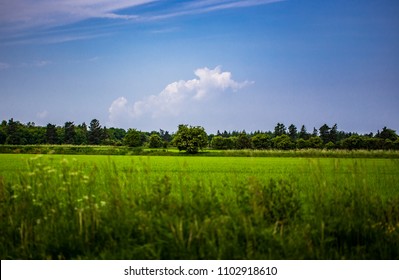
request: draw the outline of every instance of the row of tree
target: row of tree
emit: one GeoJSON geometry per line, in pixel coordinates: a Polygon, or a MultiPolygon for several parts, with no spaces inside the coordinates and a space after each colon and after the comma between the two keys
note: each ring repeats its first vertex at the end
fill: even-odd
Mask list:
{"type": "Polygon", "coordinates": [[[30,122],[26,124],[11,119],[7,121],[2,121],[0,128],[0,144],[24,145],[29,144],[62,144],[85,145],[126,145],[132,147],[146,146],[152,148],[165,148],[171,145],[191,153],[195,153],[204,148],[209,147],[216,149],[281,149],[285,150],[294,149],[319,148],[332,149],[399,149],[399,138],[395,130],[385,127],[374,135],[373,133],[361,135],[356,133],[349,133],[339,130],[336,123],[330,128],[326,123],[318,129],[314,128],[310,134],[303,124],[299,130],[292,123],[288,128],[283,124],[278,122],[273,131],[257,131],[248,133],[244,131],[220,132],[208,135],[203,127],[197,126],[179,125],[177,132],[171,134],[167,131],[162,130],[149,132],[144,132],[134,129],[125,130],[121,128],[109,128],[102,126],[97,119],[93,119],[88,126],[84,123],[76,125],[72,122],[66,122],[63,127],[52,124],[42,127],[30,122]]]}
{"type": "Polygon", "coordinates": [[[374,135],[372,133],[361,135],[354,133],[349,133],[342,131],[338,131],[338,127],[336,123],[330,128],[326,123],[318,129],[314,128],[312,133],[308,133],[306,128],[303,124],[299,132],[295,125],[291,124],[287,129],[283,123],[277,123],[273,131],[263,132],[259,131],[249,134],[245,133],[245,131],[229,133],[225,131],[222,133],[218,132],[216,136],[212,138],[211,145],[214,149],[282,149],[284,150],[313,148],[318,149],[366,149],[370,150],[381,149],[399,149],[399,139],[396,131],[385,127],[374,135]]]}
{"type": "MultiPolygon", "coordinates": [[[[0,128],[0,144],[21,145],[48,144],[61,144],[84,145],[125,145],[125,140],[127,133],[126,129],[110,127],[101,126],[99,120],[93,119],[88,126],[84,123],[76,125],[74,122],[65,122],[64,126],[58,126],[50,123],[45,126],[37,126],[32,121],[26,124],[10,119],[7,123],[4,119],[1,123],[0,128]]],[[[154,133],[160,136],[163,141],[170,142],[171,140],[171,136],[168,131],[161,130],[158,132],[154,132],[148,133],[144,132],[140,132],[141,141],[140,144],[146,142],[150,135],[154,133]]]]}

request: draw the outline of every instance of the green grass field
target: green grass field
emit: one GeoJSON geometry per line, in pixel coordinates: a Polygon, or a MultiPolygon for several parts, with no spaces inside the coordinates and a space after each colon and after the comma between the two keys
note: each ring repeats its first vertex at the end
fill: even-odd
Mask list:
{"type": "Polygon", "coordinates": [[[399,159],[366,158],[234,157],[139,156],[28,155],[0,154],[0,255],[1,259],[399,259],[399,159]]]}

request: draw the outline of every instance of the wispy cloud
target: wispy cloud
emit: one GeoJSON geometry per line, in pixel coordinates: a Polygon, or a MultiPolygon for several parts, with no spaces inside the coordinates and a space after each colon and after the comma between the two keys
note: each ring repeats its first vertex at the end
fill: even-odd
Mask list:
{"type": "Polygon", "coordinates": [[[50,0],[37,0],[33,2],[29,0],[5,0],[0,3],[0,22],[4,25],[15,30],[20,29],[30,29],[38,27],[49,27],[60,26],[88,19],[93,18],[124,19],[131,19],[137,17],[134,15],[117,13],[117,11],[136,6],[153,2],[157,0],[124,0],[120,1],[108,0],[60,0],[56,1],[50,0]]]}
{"type": "Polygon", "coordinates": [[[11,68],[16,68],[35,67],[45,67],[52,64],[52,62],[48,60],[38,60],[36,61],[30,62],[26,62],[15,64],[11,64],[0,62],[0,70],[5,70],[11,68]]]}
{"type": "MultiPolygon", "coordinates": [[[[285,0],[210,0],[172,1],[168,2],[157,0],[122,0],[118,1],[112,0],[37,0],[33,2],[29,0],[1,0],[0,5],[0,34],[3,38],[1,44],[23,44],[40,42],[45,44],[52,43],[60,43],[70,41],[95,38],[104,34],[109,34],[110,30],[105,31],[113,21],[131,22],[139,24],[144,22],[162,20],[185,15],[206,13],[220,10],[247,7],[268,4],[285,0]],[[93,18],[105,19],[109,21],[97,24],[93,30],[89,28],[69,29],[64,27],[93,18]],[[137,9],[140,5],[145,8],[137,9]]],[[[166,28],[159,32],[171,31],[166,28]]]]}
{"type": "Polygon", "coordinates": [[[220,10],[248,7],[268,4],[285,1],[286,0],[205,0],[199,1],[187,1],[173,7],[169,10],[165,11],[161,11],[154,15],[147,16],[145,19],[148,20],[159,20],[181,16],[207,13],[220,10]]]}
{"type": "Polygon", "coordinates": [[[222,72],[221,67],[219,66],[214,69],[204,68],[199,68],[194,73],[198,77],[190,80],[181,80],[169,84],[157,95],[151,95],[130,105],[126,97],[120,97],[113,101],[109,109],[109,120],[111,124],[118,125],[122,121],[126,121],[126,119],[137,120],[142,118],[159,120],[168,117],[176,117],[188,112],[187,108],[206,106],[207,102],[211,102],[214,97],[228,91],[236,91],[253,83],[248,81],[240,82],[233,80],[231,72],[222,72]]]}

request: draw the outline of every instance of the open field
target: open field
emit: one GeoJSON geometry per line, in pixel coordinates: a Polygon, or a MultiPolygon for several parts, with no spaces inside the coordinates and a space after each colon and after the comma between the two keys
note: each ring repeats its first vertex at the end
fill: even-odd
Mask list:
{"type": "Polygon", "coordinates": [[[108,156],[24,155],[0,154],[0,259],[399,259],[399,159],[353,158],[236,157],[108,156]]]}

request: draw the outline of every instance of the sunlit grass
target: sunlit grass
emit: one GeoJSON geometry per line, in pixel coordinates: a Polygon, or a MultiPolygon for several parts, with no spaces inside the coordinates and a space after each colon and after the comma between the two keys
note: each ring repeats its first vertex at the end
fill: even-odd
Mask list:
{"type": "Polygon", "coordinates": [[[0,182],[0,255],[1,259],[369,259],[399,259],[399,161],[394,159],[277,158],[225,157],[201,157],[51,156],[1,155],[0,182]]]}

